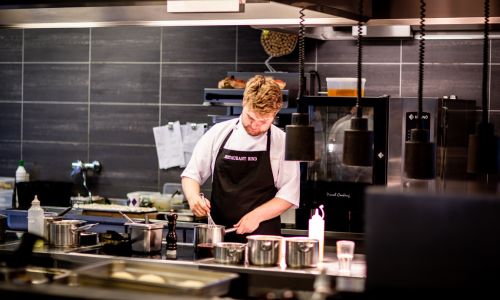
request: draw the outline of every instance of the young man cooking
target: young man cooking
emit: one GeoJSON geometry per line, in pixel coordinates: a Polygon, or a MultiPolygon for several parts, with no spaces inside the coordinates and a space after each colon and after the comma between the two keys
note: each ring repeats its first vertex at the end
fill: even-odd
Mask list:
{"type": "Polygon", "coordinates": [[[224,241],[246,242],[246,234],[261,234],[280,235],[280,215],[290,207],[299,205],[300,177],[299,162],[284,160],[285,133],[271,123],[282,106],[282,93],[279,87],[272,79],[257,75],[247,81],[242,104],[243,110],[239,118],[217,123],[204,134],[195,147],[190,161],[182,174],[182,187],[191,209],[196,216],[205,216],[209,211],[216,225],[224,225],[228,229],[236,226],[236,232],[226,234],[224,241]],[[200,196],[200,187],[208,178],[212,175],[212,192],[210,202],[200,196]]]}

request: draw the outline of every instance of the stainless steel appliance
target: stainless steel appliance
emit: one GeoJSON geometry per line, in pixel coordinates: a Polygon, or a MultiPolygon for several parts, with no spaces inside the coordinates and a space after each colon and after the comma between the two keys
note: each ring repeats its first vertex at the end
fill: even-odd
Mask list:
{"type": "MultiPolygon", "coordinates": [[[[392,186],[404,186],[407,180],[403,171],[404,161],[404,143],[409,137],[410,130],[416,126],[417,98],[391,98],[383,96],[378,98],[362,97],[363,115],[369,118],[369,129],[374,130],[373,163],[372,167],[359,167],[347,166],[342,163],[343,149],[343,134],[350,124],[350,119],[356,99],[352,97],[304,97],[303,104],[307,106],[311,122],[315,129],[315,141],[316,161],[302,164],[301,203],[296,212],[296,228],[307,229],[312,210],[323,203],[325,211],[325,229],[329,231],[352,232],[364,233],[364,193],[366,188],[373,185],[392,186]]],[[[475,101],[454,99],[450,96],[438,99],[424,99],[423,107],[424,125],[430,132],[430,139],[437,144],[437,176],[442,180],[466,179],[467,143],[468,134],[475,130],[475,101]]]]}

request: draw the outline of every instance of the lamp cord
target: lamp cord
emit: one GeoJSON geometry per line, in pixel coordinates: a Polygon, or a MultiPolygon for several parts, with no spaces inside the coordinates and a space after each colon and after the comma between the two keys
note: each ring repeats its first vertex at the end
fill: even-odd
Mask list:
{"type": "Polygon", "coordinates": [[[420,0],[420,29],[421,37],[419,41],[419,59],[418,82],[418,116],[417,129],[423,129],[423,120],[422,116],[423,112],[423,94],[424,72],[424,67],[425,45],[425,36],[426,34],[425,29],[425,15],[426,11],[425,7],[426,5],[424,0],[420,0]]]}
{"type": "Polygon", "coordinates": [[[304,20],[305,15],[304,12],[305,8],[301,8],[300,13],[299,11],[300,15],[299,30],[298,41],[299,51],[298,56],[299,54],[299,84],[298,99],[301,99],[304,94],[305,84],[304,66],[305,56],[305,42],[304,38],[305,34],[305,27],[304,23],[305,19],[304,20]]]}
{"type": "Polygon", "coordinates": [[[362,118],[362,109],[360,105],[360,101],[362,96],[362,53],[363,49],[362,44],[362,29],[363,23],[362,19],[363,11],[363,0],[359,0],[358,3],[359,18],[358,22],[357,39],[358,54],[357,65],[357,88],[356,111],[356,115],[358,118],[362,118]]]}
{"type": "Polygon", "coordinates": [[[488,120],[488,96],[489,66],[489,13],[490,9],[489,4],[489,0],[484,0],[484,33],[483,56],[483,66],[482,95],[482,122],[487,124],[488,120]]]}

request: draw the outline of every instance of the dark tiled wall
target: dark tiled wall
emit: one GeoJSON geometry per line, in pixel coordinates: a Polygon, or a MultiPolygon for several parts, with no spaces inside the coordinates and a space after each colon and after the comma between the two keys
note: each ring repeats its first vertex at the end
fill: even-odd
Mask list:
{"type": "MultiPolygon", "coordinates": [[[[164,182],[179,182],[180,168],[158,170],[152,127],[165,124],[169,121],[212,123],[209,115],[226,113],[224,108],[202,106],[203,87],[215,87],[218,81],[229,71],[266,71],[264,61],[267,57],[260,44],[260,31],[247,27],[131,27],[76,29],[36,29],[30,30],[0,29],[0,176],[13,176],[19,159],[24,159],[32,179],[70,181],[70,162],[79,159],[86,161],[99,160],[103,165],[102,174],[90,178],[91,188],[98,194],[110,197],[125,197],[126,193],[135,190],[160,190],[164,182]]],[[[424,91],[426,98],[454,94],[460,97],[481,100],[482,40],[427,40],[424,91]]],[[[363,76],[367,78],[366,95],[371,96],[386,94],[396,97],[415,97],[417,89],[417,41],[379,40],[365,42],[363,76]]],[[[323,78],[338,76],[347,77],[356,75],[356,49],[354,41],[320,41],[306,39],[306,70],[317,70],[323,78]]],[[[297,49],[292,54],[274,59],[270,62],[279,71],[298,72],[297,49]]],[[[491,83],[499,82],[500,77],[500,41],[491,40],[491,83]]],[[[491,84],[491,109],[500,110],[500,86],[491,84]]]]}

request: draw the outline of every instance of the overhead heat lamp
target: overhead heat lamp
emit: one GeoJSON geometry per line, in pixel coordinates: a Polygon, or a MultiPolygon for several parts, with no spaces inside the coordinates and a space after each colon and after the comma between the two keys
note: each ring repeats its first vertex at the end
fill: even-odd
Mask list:
{"type": "Polygon", "coordinates": [[[362,27],[363,23],[362,19],[363,13],[363,0],[359,0],[359,12],[360,18],[358,22],[358,29],[357,40],[358,50],[357,73],[357,88],[356,111],[356,115],[351,118],[351,125],[350,129],[345,130],[343,150],[343,162],[345,165],[356,166],[371,166],[373,163],[373,144],[374,136],[373,131],[368,129],[368,118],[363,117],[360,102],[362,96],[362,27]]]}
{"type": "Polygon", "coordinates": [[[477,128],[476,134],[469,135],[468,151],[467,172],[479,175],[497,174],[499,170],[500,140],[495,134],[494,125],[489,122],[488,96],[489,54],[489,0],[484,0],[484,7],[485,20],[484,29],[483,58],[482,101],[482,116],[477,128]]]}
{"type": "Polygon", "coordinates": [[[314,138],[314,127],[309,124],[309,117],[306,104],[304,106],[302,98],[304,94],[305,84],[304,68],[305,52],[305,43],[304,39],[305,35],[304,14],[304,7],[300,11],[300,24],[298,41],[299,47],[299,87],[297,103],[297,112],[292,114],[292,120],[291,125],[286,125],[285,154],[285,160],[300,161],[315,161],[314,138]]]}
{"type": "Polygon", "coordinates": [[[418,120],[416,124],[416,128],[411,129],[411,133],[410,140],[405,142],[405,155],[404,168],[407,178],[414,179],[433,179],[435,176],[435,144],[430,141],[430,134],[428,130],[424,129],[422,116],[423,108],[423,92],[424,70],[425,40],[425,0],[420,0],[420,29],[421,37],[419,43],[419,61],[418,84],[418,120]]]}

